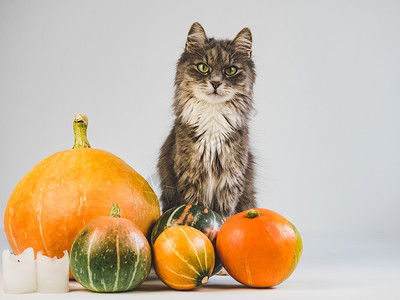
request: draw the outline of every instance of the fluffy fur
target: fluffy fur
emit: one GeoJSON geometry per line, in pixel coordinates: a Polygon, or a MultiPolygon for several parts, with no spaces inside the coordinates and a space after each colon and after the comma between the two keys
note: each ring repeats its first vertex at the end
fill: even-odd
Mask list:
{"type": "Polygon", "coordinates": [[[217,40],[207,37],[202,26],[194,22],[188,34],[185,50],[178,61],[176,69],[174,111],[176,118],[170,133],[161,149],[158,165],[161,182],[162,194],[160,199],[164,210],[185,203],[202,205],[216,211],[225,219],[236,213],[256,206],[254,186],[254,160],[249,144],[249,131],[248,124],[253,105],[253,86],[255,78],[254,64],[251,58],[252,37],[249,29],[245,28],[232,40],[217,40]],[[226,74],[226,67],[236,67],[237,72],[230,76],[226,74]],[[198,64],[205,64],[208,68],[207,72],[200,72],[198,64]]]}

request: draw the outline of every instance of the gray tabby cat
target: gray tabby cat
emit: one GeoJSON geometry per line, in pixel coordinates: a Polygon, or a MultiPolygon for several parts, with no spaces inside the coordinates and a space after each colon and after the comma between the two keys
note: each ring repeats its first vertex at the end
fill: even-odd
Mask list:
{"type": "Polygon", "coordinates": [[[225,219],[236,213],[256,206],[254,184],[254,159],[250,149],[248,124],[252,108],[253,85],[255,80],[255,67],[251,58],[252,50],[252,37],[249,28],[242,29],[233,40],[217,40],[207,37],[203,28],[199,23],[194,23],[189,30],[185,49],[177,64],[175,83],[175,98],[173,107],[176,118],[173,127],[160,152],[158,166],[161,182],[162,194],[160,198],[164,211],[181,204],[193,204],[202,205],[216,211],[225,219]]]}

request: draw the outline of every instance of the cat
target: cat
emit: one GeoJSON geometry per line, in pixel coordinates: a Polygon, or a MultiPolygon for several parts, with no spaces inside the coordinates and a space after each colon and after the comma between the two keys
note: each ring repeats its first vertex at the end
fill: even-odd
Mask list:
{"type": "Polygon", "coordinates": [[[253,87],[255,79],[255,67],[252,57],[252,36],[249,28],[242,29],[233,40],[219,40],[208,38],[202,26],[196,22],[190,27],[184,51],[177,62],[175,82],[175,91],[173,107],[175,115],[175,120],[172,128],[161,149],[157,166],[160,177],[162,194],[160,198],[163,212],[173,207],[184,204],[202,205],[218,213],[225,220],[234,214],[256,206],[254,182],[255,168],[255,161],[249,145],[249,121],[253,107],[253,87]]]}

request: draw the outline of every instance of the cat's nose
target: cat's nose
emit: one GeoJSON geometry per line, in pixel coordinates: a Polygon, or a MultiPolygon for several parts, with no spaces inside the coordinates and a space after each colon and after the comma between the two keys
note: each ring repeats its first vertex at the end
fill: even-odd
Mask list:
{"type": "Polygon", "coordinates": [[[217,89],[221,84],[221,82],[219,81],[212,81],[210,82],[211,84],[214,88],[215,89],[217,89]]]}

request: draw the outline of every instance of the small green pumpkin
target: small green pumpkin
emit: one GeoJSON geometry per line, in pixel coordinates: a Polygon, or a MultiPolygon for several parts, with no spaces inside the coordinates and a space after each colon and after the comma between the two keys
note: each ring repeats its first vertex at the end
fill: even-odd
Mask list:
{"type": "MultiPolygon", "coordinates": [[[[215,212],[203,206],[187,204],[171,208],[162,214],[153,227],[151,235],[151,244],[153,246],[158,236],[167,228],[180,225],[186,225],[198,229],[206,235],[212,243],[215,249],[217,235],[223,223],[221,216],[215,212]]],[[[215,266],[212,275],[213,275],[220,271],[222,267],[219,261],[216,250],[215,252],[215,266]]]]}
{"type": "Polygon", "coordinates": [[[118,205],[114,204],[111,209],[110,216],[97,218],[86,224],[83,228],[77,235],[72,245],[70,257],[70,266],[75,279],[87,289],[98,292],[119,292],[131,290],[139,286],[147,277],[150,271],[151,265],[151,248],[144,235],[134,223],[127,219],[121,218],[120,210],[118,205]]]}

